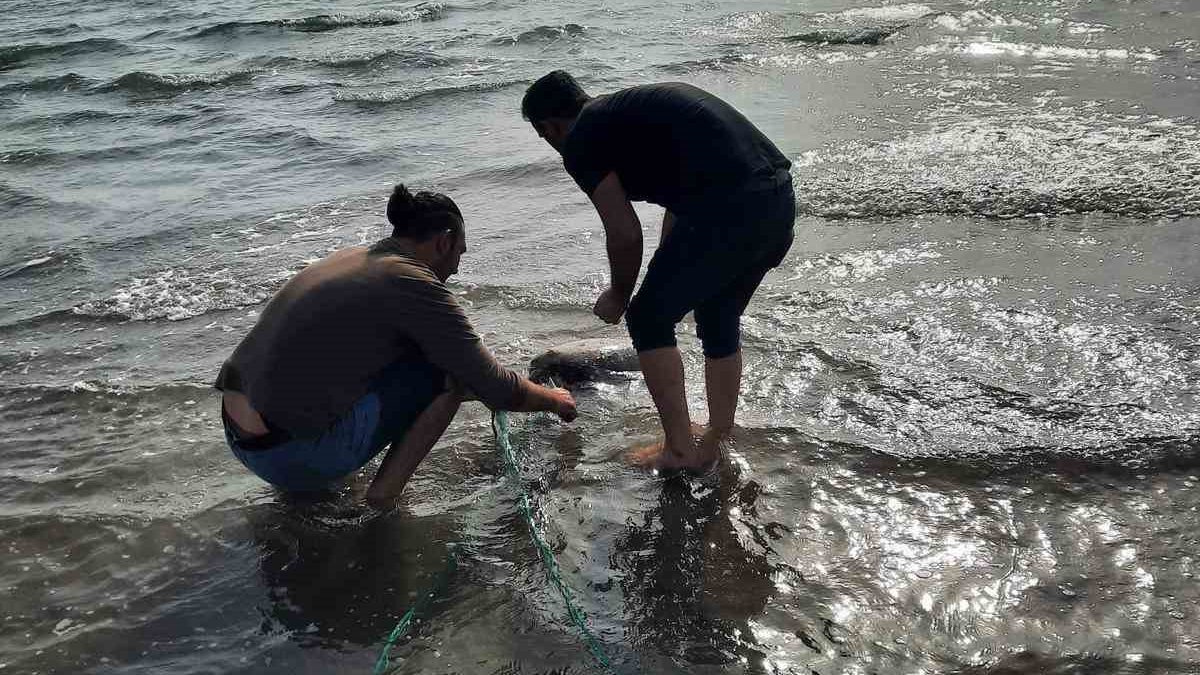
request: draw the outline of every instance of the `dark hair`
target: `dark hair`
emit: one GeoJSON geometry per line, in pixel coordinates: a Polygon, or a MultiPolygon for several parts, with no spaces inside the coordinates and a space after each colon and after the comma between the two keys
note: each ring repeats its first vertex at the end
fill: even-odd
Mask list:
{"type": "Polygon", "coordinates": [[[393,225],[392,237],[403,237],[423,241],[433,235],[449,229],[457,233],[462,231],[463,223],[461,212],[455,203],[446,195],[434,192],[423,191],[412,194],[404,184],[396,185],[387,205],[386,213],[388,221],[393,225]]]}
{"type": "Polygon", "coordinates": [[[562,70],[555,70],[543,76],[529,86],[522,100],[522,114],[525,119],[534,123],[557,117],[571,119],[577,116],[584,105],[590,98],[570,74],[562,70]]]}

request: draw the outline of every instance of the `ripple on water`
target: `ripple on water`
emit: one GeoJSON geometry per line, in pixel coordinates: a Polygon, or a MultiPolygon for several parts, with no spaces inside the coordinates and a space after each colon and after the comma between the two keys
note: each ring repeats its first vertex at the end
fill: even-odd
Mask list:
{"type": "Polygon", "coordinates": [[[897,140],[876,143],[855,141],[801,154],[794,163],[800,211],[828,218],[890,218],[929,214],[955,214],[1003,218],[1031,218],[1098,211],[1121,216],[1174,218],[1200,214],[1200,132],[1190,120],[1137,120],[1099,119],[1087,112],[1051,111],[1002,112],[985,118],[953,119],[933,124],[930,130],[897,140]]]}

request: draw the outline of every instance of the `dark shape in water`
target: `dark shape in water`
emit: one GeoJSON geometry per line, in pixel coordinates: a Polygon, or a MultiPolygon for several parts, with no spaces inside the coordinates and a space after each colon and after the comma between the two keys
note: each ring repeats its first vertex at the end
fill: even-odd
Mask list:
{"type": "Polygon", "coordinates": [[[537,44],[551,42],[567,37],[576,37],[584,34],[586,30],[582,25],[569,23],[562,26],[539,26],[521,33],[514,37],[503,37],[492,40],[492,44],[501,45],[526,44],[537,44]]]}
{"type": "Polygon", "coordinates": [[[42,256],[4,267],[0,268],[0,280],[24,274],[62,261],[64,257],[52,251],[42,256]]]}
{"type": "Polygon", "coordinates": [[[749,672],[763,672],[764,651],[756,641],[749,621],[762,614],[776,590],[772,575],[776,572],[760,544],[741,541],[732,515],[737,509],[752,510],[754,497],[736,489],[737,478],[727,462],[712,485],[694,492],[694,484],[678,480],[664,482],[657,505],[645,514],[642,524],[630,521],[616,542],[612,563],[620,570],[633,642],[693,664],[732,664],[743,658],[749,672]]]}
{"type": "Polygon", "coordinates": [[[907,27],[907,23],[891,26],[858,28],[849,30],[835,29],[824,29],[803,33],[785,36],[781,38],[784,42],[799,43],[812,46],[833,45],[878,45],[899,31],[907,27]]]}
{"type": "Polygon", "coordinates": [[[425,89],[407,90],[391,90],[379,91],[373,90],[360,93],[336,93],[333,98],[336,102],[353,103],[369,107],[407,104],[419,101],[426,102],[460,95],[494,91],[519,85],[527,84],[527,80],[499,80],[425,89]]]}
{"type": "Polygon", "coordinates": [[[211,74],[189,75],[166,74],[162,75],[141,71],[136,71],[122,76],[101,88],[101,91],[120,91],[132,94],[154,96],[173,95],[185,91],[248,82],[253,76],[253,71],[237,71],[211,74]]]}
{"type": "Polygon", "coordinates": [[[117,53],[127,53],[131,51],[129,46],[118,40],[106,38],[91,38],[82,40],[60,43],[43,44],[39,43],[0,47],[0,72],[21,67],[27,62],[42,57],[53,59],[78,55],[104,52],[117,53]]]}
{"type": "MultiPolygon", "coordinates": [[[[26,209],[30,210],[47,208],[54,203],[44,197],[24,192],[0,181],[0,205],[6,209],[26,209]]],[[[0,155],[0,164],[8,161],[8,155],[0,155]]]]}
{"type": "Polygon", "coordinates": [[[77,73],[68,73],[60,76],[40,78],[22,82],[17,82],[0,87],[0,91],[28,92],[33,91],[58,92],[86,89],[95,82],[77,73]]]}
{"type": "Polygon", "coordinates": [[[530,375],[534,381],[547,382],[552,378],[558,383],[571,383],[603,379],[619,372],[638,372],[640,368],[636,353],[627,343],[600,338],[575,341],[557,346],[537,357],[531,362],[530,375]]]}
{"type": "Polygon", "coordinates": [[[427,51],[399,50],[390,49],[376,52],[331,54],[313,58],[301,58],[286,56],[259,57],[250,62],[266,68],[297,66],[315,66],[334,69],[359,69],[378,66],[397,66],[415,68],[429,68],[449,66],[455,61],[451,58],[427,51]]]}
{"type": "Polygon", "coordinates": [[[397,11],[383,11],[360,15],[326,14],[297,18],[263,20],[259,21],[231,21],[198,29],[192,36],[199,38],[217,35],[223,35],[272,29],[306,32],[320,32],[357,27],[381,27],[421,21],[430,21],[442,18],[445,13],[445,6],[438,3],[421,3],[405,10],[397,11]]]}
{"type": "Polygon", "coordinates": [[[1090,654],[1061,656],[1051,656],[1030,651],[1023,651],[1002,658],[990,664],[968,667],[952,671],[950,675],[1090,675],[1102,673],[1125,674],[1184,672],[1195,672],[1190,668],[1183,668],[1181,663],[1167,659],[1147,657],[1137,661],[1129,661],[1106,656],[1090,654]]]}
{"type": "Polygon", "coordinates": [[[267,615],[292,631],[291,638],[304,646],[341,647],[347,643],[368,646],[376,645],[412,603],[414,594],[427,589],[435,575],[443,570],[446,556],[444,542],[458,539],[452,520],[444,517],[412,518],[401,515],[381,516],[362,513],[335,494],[284,496],[282,504],[253,507],[244,512],[251,535],[261,552],[259,570],[270,599],[267,615]],[[346,612],[347,605],[357,608],[356,612],[346,612]]]}

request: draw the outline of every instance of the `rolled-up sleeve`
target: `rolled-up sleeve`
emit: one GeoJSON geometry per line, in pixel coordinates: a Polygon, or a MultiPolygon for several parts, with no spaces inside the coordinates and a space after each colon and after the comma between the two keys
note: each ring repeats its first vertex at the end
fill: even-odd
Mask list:
{"type": "Polygon", "coordinates": [[[500,364],[485,346],[453,294],[441,282],[399,277],[394,280],[397,291],[390,318],[401,323],[401,332],[412,339],[430,363],[452,376],[458,383],[471,391],[487,406],[494,409],[509,410],[519,407],[523,397],[520,375],[500,364]]]}

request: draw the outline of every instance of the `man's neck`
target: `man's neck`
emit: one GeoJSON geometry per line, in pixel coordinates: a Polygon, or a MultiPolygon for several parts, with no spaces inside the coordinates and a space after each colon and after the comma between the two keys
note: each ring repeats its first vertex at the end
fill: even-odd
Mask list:
{"type": "Polygon", "coordinates": [[[377,253],[385,253],[405,256],[432,268],[432,257],[428,248],[424,243],[409,238],[397,237],[389,237],[372,246],[371,251],[377,253]]]}

